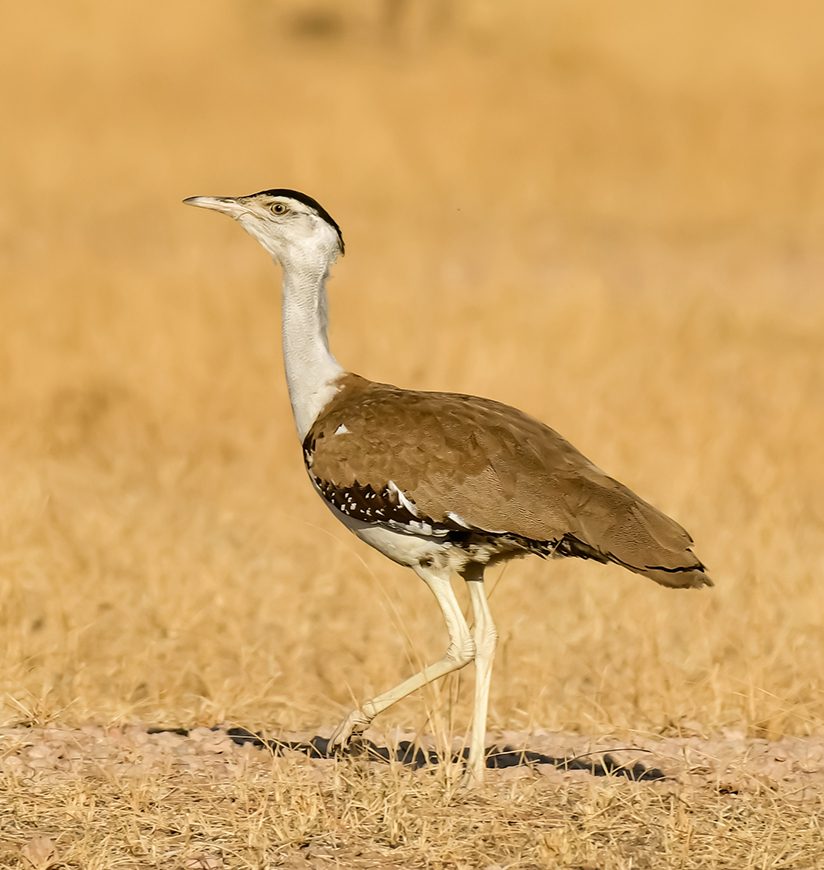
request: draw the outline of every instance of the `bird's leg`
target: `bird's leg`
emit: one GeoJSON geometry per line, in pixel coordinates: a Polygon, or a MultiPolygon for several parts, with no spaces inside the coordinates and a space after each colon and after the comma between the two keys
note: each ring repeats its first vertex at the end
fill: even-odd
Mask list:
{"type": "Polygon", "coordinates": [[[473,612],[474,624],[473,634],[476,652],[475,659],[476,676],[473,714],[468,762],[464,781],[466,785],[480,784],[483,780],[485,768],[485,744],[487,715],[493,662],[497,640],[497,633],[488,604],[483,579],[483,567],[477,566],[464,572],[473,612]]]}
{"type": "Polygon", "coordinates": [[[468,664],[475,657],[475,645],[450,582],[448,571],[435,571],[429,568],[417,567],[416,571],[432,591],[442,610],[449,636],[449,645],[445,654],[439,661],[430,665],[393,688],[364,703],[360,709],[353,710],[337,727],[330,738],[329,750],[344,748],[353,736],[363,732],[378,714],[419,688],[468,664]]]}

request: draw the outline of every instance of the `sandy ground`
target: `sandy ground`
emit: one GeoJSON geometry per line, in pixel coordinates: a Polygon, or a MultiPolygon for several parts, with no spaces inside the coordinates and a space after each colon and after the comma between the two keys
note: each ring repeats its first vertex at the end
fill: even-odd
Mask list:
{"type": "Polygon", "coordinates": [[[736,731],[714,736],[589,738],[560,732],[490,734],[487,784],[480,793],[457,787],[460,764],[438,762],[430,746],[410,751],[411,734],[367,733],[362,755],[344,759],[325,758],[325,738],[307,733],[286,733],[262,742],[241,729],[198,728],[186,733],[156,732],[144,726],[90,727],[10,727],[0,730],[0,867],[42,870],[73,867],[98,868],[217,870],[224,868],[438,867],[531,868],[552,866],[590,870],[663,866],[816,868],[824,861],[821,830],[824,789],[824,738],[748,739],[736,731]],[[420,762],[425,752],[434,763],[386,763],[385,757],[401,754],[420,762]],[[426,832],[449,826],[448,840],[426,832]]]}
{"type": "MultiPolygon", "coordinates": [[[[786,737],[780,740],[752,739],[733,731],[712,737],[588,737],[567,733],[505,731],[490,735],[488,746],[488,777],[506,779],[515,776],[538,775],[550,783],[589,779],[594,776],[614,776],[654,783],[655,789],[711,789],[723,794],[748,794],[772,791],[794,801],[818,800],[824,792],[824,737],[786,737]]],[[[69,776],[91,776],[102,769],[120,778],[171,769],[235,778],[244,767],[270,763],[273,756],[304,762],[320,779],[332,766],[351,762],[317,755],[326,755],[326,739],[303,731],[268,737],[268,748],[242,729],[196,728],[187,733],[136,726],[108,727],[90,725],[79,729],[14,727],[0,729],[0,772],[43,781],[69,776]]],[[[395,764],[416,736],[397,732],[388,741],[385,735],[370,731],[359,760],[383,764],[388,753],[395,764]]],[[[437,752],[430,750],[424,763],[419,750],[408,766],[426,771],[439,764],[437,752]]]]}

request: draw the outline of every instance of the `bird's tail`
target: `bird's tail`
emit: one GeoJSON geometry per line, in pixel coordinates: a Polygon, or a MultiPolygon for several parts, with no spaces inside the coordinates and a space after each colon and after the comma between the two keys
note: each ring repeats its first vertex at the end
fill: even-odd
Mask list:
{"type": "Polygon", "coordinates": [[[714,585],[704,565],[692,550],[693,541],[688,532],[676,522],[618,482],[604,476],[588,493],[590,497],[577,513],[577,528],[573,534],[567,536],[566,554],[598,559],[603,562],[613,562],[670,588],[697,588],[714,585]]]}
{"type": "MultiPolygon", "coordinates": [[[[572,556],[585,559],[592,559],[605,564],[611,562],[619,565],[633,572],[649,578],[662,585],[672,588],[697,588],[714,585],[704,566],[690,548],[683,548],[678,554],[667,553],[667,564],[673,565],[673,555],[677,555],[682,564],[673,567],[651,564],[638,564],[642,561],[636,557],[631,563],[613,551],[596,548],[573,535],[567,534],[554,549],[553,555],[572,556]]],[[[647,554],[651,555],[656,551],[647,549],[647,554]]],[[[664,559],[652,560],[651,561],[664,561],[664,559]]]]}
{"type": "Polygon", "coordinates": [[[647,577],[662,585],[672,588],[700,588],[706,586],[711,587],[715,584],[706,572],[706,568],[695,555],[692,550],[688,550],[686,554],[695,560],[695,565],[670,569],[652,566],[637,567],[629,564],[620,563],[630,570],[647,577]]]}

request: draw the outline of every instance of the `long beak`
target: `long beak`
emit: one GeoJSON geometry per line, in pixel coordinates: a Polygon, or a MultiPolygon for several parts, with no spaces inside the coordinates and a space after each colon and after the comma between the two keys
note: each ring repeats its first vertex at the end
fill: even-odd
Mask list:
{"type": "Polygon", "coordinates": [[[183,203],[189,205],[214,210],[228,215],[234,218],[238,217],[246,210],[236,198],[225,197],[195,196],[184,199],[183,203]]]}

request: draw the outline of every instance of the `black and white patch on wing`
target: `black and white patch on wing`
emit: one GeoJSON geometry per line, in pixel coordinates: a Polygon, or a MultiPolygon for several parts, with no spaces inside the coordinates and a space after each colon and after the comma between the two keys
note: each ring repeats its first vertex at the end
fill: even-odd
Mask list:
{"type": "Polygon", "coordinates": [[[319,479],[310,472],[310,476],[319,493],[331,506],[352,519],[371,524],[382,525],[405,533],[437,537],[443,537],[456,527],[451,523],[439,523],[421,515],[416,506],[393,481],[389,480],[385,486],[377,490],[369,484],[362,485],[357,482],[341,485],[319,479]]]}

